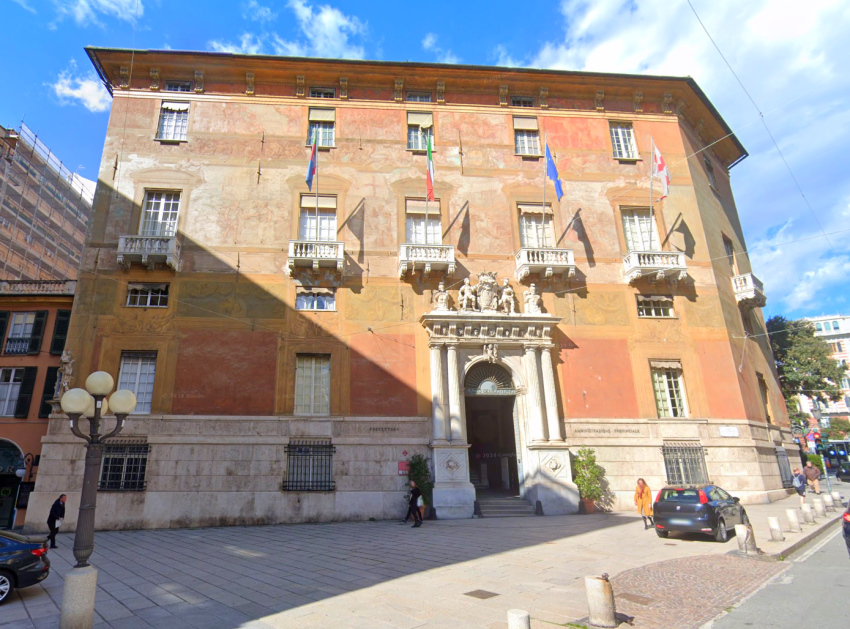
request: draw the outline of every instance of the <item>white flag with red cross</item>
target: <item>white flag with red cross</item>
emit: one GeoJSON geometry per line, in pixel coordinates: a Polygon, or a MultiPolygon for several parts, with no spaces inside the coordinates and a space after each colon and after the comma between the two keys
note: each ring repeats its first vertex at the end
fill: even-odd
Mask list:
{"type": "Polygon", "coordinates": [[[654,146],[652,176],[660,179],[662,187],[662,196],[658,199],[659,201],[668,196],[670,177],[666,164],[657,146],[654,146]]]}

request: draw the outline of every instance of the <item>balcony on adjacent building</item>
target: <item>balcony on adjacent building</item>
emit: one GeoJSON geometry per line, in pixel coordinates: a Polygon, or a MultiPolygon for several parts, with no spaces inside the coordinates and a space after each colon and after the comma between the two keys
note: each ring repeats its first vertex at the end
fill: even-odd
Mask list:
{"type": "Polygon", "coordinates": [[[662,281],[668,281],[673,285],[687,277],[687,270],[684,253],[673,251],[632,251],[625,255],[623,259],[625,276],[630,284],[643,277],[647,277],[651,283],[662,281]]]}
{"type": "Polygon", "coordinates": [[[568,249],[542,248],[532,248],[526,247],[520,249],[516,255],[516,279],[521,281],[530,274],[538,273],[547,279],[551,278],[555,275],[560,275],[562,279],[569,279],[575,276],[576,270],[573,251],[568,249]]]}
{"type": "Polygon", "coordinates": [[[766,304],[766,297],[762,283],[752,272],[732,277],[733,288],[738,305],[747,308],[764,307],[766,304]]]}
{"type": "Polygon", "coordinates": [[[151,236],[125,235],[119,237],[119,244],[117,254],[118,263],[128,269],[133,262],[139,262],[152,270],[157,263],[163,263],[175,272],[179,270],[181,246],[176,236],[151,236]]]}
{"type": "Polygon", "coordinates": [[[403,279],[406,274],[421,270],[424,276],[428,276],[433,271],[445,272],[446,276],[451,276],[456,269],[454,245],[420,244],[401,244],[399,252],[399,277],[403,279]]]}
{"type": "Polygon", "coordinates": [[[331,241],[298,240],[289,241],[287,272],[291,276],[297,267],[307,268],[317,273],[321,267],[342,275],[344,268],[344,242],[331,241]]]}

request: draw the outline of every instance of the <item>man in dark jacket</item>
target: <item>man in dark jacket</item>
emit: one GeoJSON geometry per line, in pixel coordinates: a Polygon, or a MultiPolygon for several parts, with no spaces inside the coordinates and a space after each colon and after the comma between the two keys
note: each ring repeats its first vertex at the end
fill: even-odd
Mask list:
{"type": "Polygon", "coordinates": [[[819,480],[821,473],[820,469],[813,465],[811,461],[807,461],[806,465],[804,469],[804,474],[809,484],[817,495],[820,495],[819,480]]]}
{"type": "Polygon", "coordinates": [[[50,510],[47,522],[50,532],[48,539],[50,542],[50,548],[57,549],[56,540],[56,536],[60,525],[65,516],[65,509],[66,495],[62,494],[53,504],[50,510]]]}
{"type": "Polygon", "coordinates": [[[417,486],[415,482],[411,480],[410,483],[411,490],[409,502],[409,507],[407,515],[404,520],[405,524],[410,516],[413,518],[414,522],[413,528],[421,527],[422,523],[422,518],[420,510],[419,501],[421,495],[421,491],[417,486]]]}

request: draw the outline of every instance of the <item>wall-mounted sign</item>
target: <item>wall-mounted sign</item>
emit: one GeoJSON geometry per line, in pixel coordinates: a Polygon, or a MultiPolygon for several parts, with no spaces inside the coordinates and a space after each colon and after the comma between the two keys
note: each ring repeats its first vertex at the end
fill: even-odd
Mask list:
{"type": "Polygon", "coordinates": [[[720,436],[725,437],[738,437],[740,436],[739,432],[739,428],[735,426],[720,426],[719,429],[720,436]]]}
{"type": "Polygon", "coordinates": [[[410,463],[406,461],[398,462],[398,475],[409,475],[410,467],[410,463]]]}

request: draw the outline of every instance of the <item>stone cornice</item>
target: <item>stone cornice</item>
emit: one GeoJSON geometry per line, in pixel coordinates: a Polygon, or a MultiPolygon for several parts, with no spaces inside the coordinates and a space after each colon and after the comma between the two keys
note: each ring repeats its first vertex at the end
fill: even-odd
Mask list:
{"type": "Polygon", "coordinates": [[[562,318],[548,314],[525,314],[507,315],[498,313],[466,312],[449,311],[445,312],[434,311],[423,315],[419,320],[429,333],[431,343],[455,343],[465,346],[478,346],[484,343],[495,343],[506,346],[514,345],[519,346],[530,344],[551,346],[553,331],[562,318]]]}

